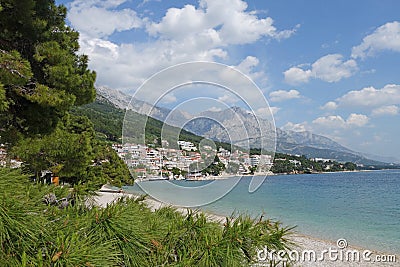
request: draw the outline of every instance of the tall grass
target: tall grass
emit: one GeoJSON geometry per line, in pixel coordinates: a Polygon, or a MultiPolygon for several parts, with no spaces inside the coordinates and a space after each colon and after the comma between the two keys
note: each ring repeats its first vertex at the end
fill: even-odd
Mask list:
{"type": "Polygon", "coordinates": [[[284,227],[278,222],[241,216],[234,218],[227,218],[223,225],[208,219],[206,215],[190,210],[186,216],[169,207],[161,208],[152,213],[141,200],[123,199],[105,208],[89,207],[80,193],[71,189],[44,185],[34,184],[17,170],[0,169],[0,266],[248,266],[256,262],[256,249],[265,246],[274,250],[287,249],[290,244],[287,238],[292,228],[284,227]],[[63,209],[58,205],[44,204],[43,197],[51,193],[59,199],[68,196],[74,196],[74,203],[63,209]]]}

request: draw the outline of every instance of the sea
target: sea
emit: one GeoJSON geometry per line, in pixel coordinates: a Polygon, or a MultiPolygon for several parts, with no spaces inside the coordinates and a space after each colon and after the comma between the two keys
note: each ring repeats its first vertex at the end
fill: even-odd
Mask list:
{"type": "MultiPolygon", "coordinates": [[[[231,191],[221,198],[206,205],[198,207],[203,211],[225,216],[229,216],[233,214],[247,214],[255,218],[262,215],[266,218],[270,218],[281,222],[286,226],[295,226],[295,231],[309,236],[334,242],[339,239],[346,239],[348,244],[371,250],[389,252],[398,254],[400,250],[400,170],[380,170],[382,171],[341,172],[317,174],[277,175],[268,176],[255,192],[249,194],[249,185],[252,178],[247,176],[241,177],[231,191]]],[[[135,193],[143,193],[143,187],[150,193],[143,183],[150,183],[156,190],[157,200],[160,195],[165,195],[167,199],[176,198],[180,204],[184,201],[199,201],[212,198],[213,190],[207,190],[201,194],[190,194],[190,200],[187,194],[179,193],[180,188],[207,186],[211,181],[183,181],[172,182],[179,187],[174,191],[170,189],[171,182],[150,181],[124,187],[125,191],[135,193]]],[[[212,181],[212,188],[226,187],[226,181],[212,181]]]]}

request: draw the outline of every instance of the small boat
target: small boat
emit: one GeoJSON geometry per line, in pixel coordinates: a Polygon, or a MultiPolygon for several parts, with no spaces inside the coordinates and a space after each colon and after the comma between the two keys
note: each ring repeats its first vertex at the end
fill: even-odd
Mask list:
{"type": "Polygon", "coordinates": [[[156,181],[165,180],[169,180],[169,177],[161,176],[151,176],[145,180],[150,181],[156,181]]]}

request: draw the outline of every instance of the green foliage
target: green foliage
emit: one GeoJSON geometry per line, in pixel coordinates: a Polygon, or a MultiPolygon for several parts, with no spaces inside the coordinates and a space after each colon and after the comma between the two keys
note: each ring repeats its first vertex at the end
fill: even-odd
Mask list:
{"type": "Polygon", "coordinates": [[[11,142],[20,136],[15,134],[17,126],[22,127],[23,121],[22,117],[15,118],[13,114],[16,108],[16,101],[8,96],[9,88],[11,83],[17,96],[23,94],[25,89],[24,86],[31,79],[32,75],[29,62],[21,58],[20,54],[14,50],[8,52],[4,50],[0,49],[0,124],[2,127],[0,134],[1,138],[0,141],[5,142],[11,142]],[[9,123],[14,120],[14,125],[9,123]]]}
{"type": "Polygon", "coordinates": [[[228,164],[226,168],[226,172],[232,174],[237,174],[239,170],[240,166],[239,164],[232,162],[228,162],[228,164]]]}
{"type": "Polygon", "coordinates": [[[82,231],[87,223],[82,219],[78,215],[83,215],[88,211],[83,205],[77,205],[64,209],[43,204],[43,196],[52,193],[58,198],[66,197],[69,193],[65,188],[35,184],[31,184],[27,176],[21,175],[19,170],[0,169],[0,187],[3,193],[0,197],[0,261],[3,266],[85,266],[113,266],[118,253],[113,250],[113,240],[105,240],[100,242],[95,234],[86,230],[82,231]],[[69,224],[70,220],[74,224],[69,224]]]}
{"type": "Polygon", "coordinates": [[[94,125],[94,128],[96,132],[100,133],[101,139],[106,140],[113,142],[120,142],[122,134],[122,128],[123,120],[125,112],[123,110],[115,108],[108,100],[98,97],[94,102],[89,104],[73,108],[72,113],[74,114],[87,116],[91,120],[94,125]]]}
{"type": "Polygon", "coordinates": [[[0,50],[0,75],[1,79],[4,84],[11,84],[15,86],[22,86],[26,84],[32,77],[32,72],[30,67],[30,63],[25,59],[23,59],[19,53],[15,50],[10,51],[8,52],[4,50],[0,50]]]}
{"type": "Polygon", "coordinates": [[[255,171],[257,171],[257,166],[250,166],[249,169],[250,174],[253,175],[254,175],[255,171]]]}
{"type": "Polygon", "coordinates": [[[94,146],[94,155],[93,164],[89,168],[85,179],[82,180],[83,182],[90,183],[93,188],[98,188],[105,183],[109,183],[113,185],[121,187],[122,185],[131,184],[134,182],[129,171],[129,170],[124,162],[111,147],[101,142],[97,142],[94,146]]]}
{"type": "Polygon", "coordinates": [[[36,178],[39,178],[42,170],[51,170],[55,176],[60,176],[62,182],[66,182],[72,185],[80,183],[85,183],[88,189],[95,190],[105,183],[109,183],[120,186],[124,184],[133,184],[128,168],[112,148],[96,140],[92,124],[87,117],[71,115],[66,115],[59,123],[57,127],[51,134],[45,135],[39,138],[26,138],[21,141],[13,148],[12,153],[19,156],[26,163],[25,167],[30,173],[34,173],[36,178]]]}
{"type": "Polygon", "coordinates": [[[64,116],[71,106],[85,104],[91,102],[95,96],[94,82],[96,77],[95,73],[87,69],[88,58],[83,55],[77,55],[78,47],[78,33],[65,25],[66,8],[62,6],[56,6],[53,0],[9,0],[0,2],[2,8],[0,19],[0,99],[3,104],[0,104],[1,142],[14,145],[23,137],[37,138],[39,134],[50,134],[58,125],[58,120],[64,116]]]}
{"type": "Polygon", "coordinates": [[[191,163],[189,166],[189,170],[192,172],[200,172],[205,175],[208,174],[208,175],[217,176],[223,171],[225,170],[225,166],[220,160],[216,154],[214,157],[211,157],[205,158],[203,162],[197,163],[199,162],[191,163]]]}
{"type": "Polygon", "coordinates": [[[303,155],[301,156],[297,156],[280,153],[276,153],[273,166],[272,165],[271,171],[275,173],[314,173],[326,171],[328,172],[345,171],[353,171],[357,168],[356,164],[349,162],[343,164],[338,162],[329,160],[327,161],[319,161],[311,160],[307,158],[303,155]]]}
{"type": "Polygon", "coordinates": [[[185,172],[180,169],[176,167],[173,167],[171,170],[171,172],[174,176],[185,175],[185,172]]]}
{"type": "Polygon", "coordinates": [[[357,166],[357,165],[351,162],[347,162],[344,164],[344,168],[349,171],[353,171],[356,170],[357,166]]]}
{"type": "Polygon", "coordinates": [[[93,189],[107,182],[119,184],[132,181],[126,167],[116,154],[110,151],[96,140],[92,124],[85,116],[69,115],[70,108],[92,102],[95,97],[94,83],[96,76],[87,66],[88,60],[87,56],[77,54],[79,48],[77,32],[65,25],[66,8],[55,4],[53,0],[1,0],[0,33],[1,46],[0,52],[0,143],[7,143],[12,155],[24,161],[26,171],[32,173],[38,178],[42,170],[50,170],[56,175],[60,176],[62,181],[74,185],[85,183],[87,188],[93,189]]]}
{"type": "Polygon", "coordinates": [[[256,262],[256,250],[265,246],[276,250],[287,249],[290,243],[287,238],[292,228],[282,227],[280,223],[260,218],[256,220],[246,216],[240,216],[236,218],[226,218],[224,225],[211,221],[203,214],[191,211],[185,216],[169,207],[165,207],[152,212],[139,200],[125,199],[103,208],[89,206],[86,198],[80,198],[76,191],[73,205],[71,201],[66,209],[43,203],[43,197],[52,192],[58,199],[68,196],[69,190],[65,188],[30,183],[28,177],[21,175],[20,171],[2,168],[0,172],[0,187],[3,193],[0,197],[0,261],[3,266],[248,266],[256,262]]]}
{"type": "Polygon", "coordinates": [[[50,170],[56,175],[62,176],[66,182],[76,183],[77,178],[83,175],[89,164],[91,159],[92,147],[91,143],[94,137],[94,133],[90,122],[87,118],[74,116],[66,115],[58,124],[55,130],[50,134],[33,138],[26,138],[20,141],[13,149],[13,153],[19,156],[26,163],[26,167],[38,177],[41,170],[50,170]]]}
{"type": "Polygon", "coordinates": [[[5,90],[3,84],[0,83],[0,112],[3,112],[7,110],[8,109],[8,105],[9,105],[7,101],[6,102],[6,97],[5,90]]]}

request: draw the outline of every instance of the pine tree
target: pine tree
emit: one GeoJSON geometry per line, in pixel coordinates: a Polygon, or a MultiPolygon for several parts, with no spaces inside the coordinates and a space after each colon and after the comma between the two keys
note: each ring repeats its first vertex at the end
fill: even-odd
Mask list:
{"type": "Polygon", "coordinates": [[[34,137],[52,132],[57,126],[59,121],[72,106],[85,104],[94,100],[95,95],[94,82],[96,76],[94,72],[89,70],[87,65],[88,61],[87,56],[77,54],[79,48],[78,39],[78,33],[65,25],[66,10],[65,6],[56,6],[53,0],[1,0],[0,20],[0,108],[1,142],[17,143],[21,137],[26,136],[34,137]]]}
{"type": "Polygon", "coordinates": [[[94,132],[92,123],[85,117],[68,114],[71,107],[93,102],[96,92],[94,86],[96,74],[88,69],[88,57],[84,55],[78,55],[78,33],[65,24],[66,10],[65,6],[58,6],[51,0],[0,0],[0,143],[6,143],[12,155],[21,159],[25,162],[27,170],[38,177],[41,170],[51,170],[68,182],[75,183],[86,174],[93,158],[94,132]]]}

